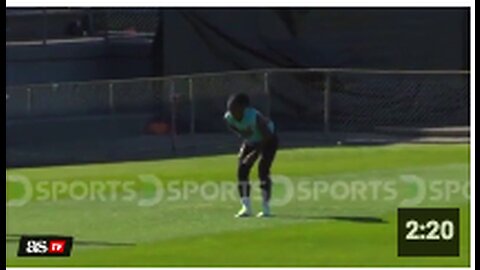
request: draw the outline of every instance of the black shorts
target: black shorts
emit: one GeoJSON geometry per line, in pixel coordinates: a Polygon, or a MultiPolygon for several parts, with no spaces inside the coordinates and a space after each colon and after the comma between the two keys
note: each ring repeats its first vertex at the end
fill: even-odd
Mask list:
{"type": "Polygon", "coordinates": [[[239,175],[240,180],[248,180],[248,174],[255,163],[260,157],[259,166],[259,176],[261,180],[269,178],[270,174],[270,170],[273,163],[275,159],[279,146],[279,139],[277,135],[273,135],[270,140],[266,141],[263,145],[255,144],[249,144],[245,142],[242,146],[242,149],[240,154],[239,175]],[[246,163],[245,160],[251,154],[254,155],[246,163]]]}

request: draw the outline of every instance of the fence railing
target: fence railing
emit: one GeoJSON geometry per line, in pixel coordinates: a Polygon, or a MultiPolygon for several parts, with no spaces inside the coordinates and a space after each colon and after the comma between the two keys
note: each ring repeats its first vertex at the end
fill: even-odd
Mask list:
{"type": "Polygon", "coordinates": [[[6,116],[8,120],[31,119],[56,119],[63,118],[135,115],[145,115],[151,121],[166,123],[180,133],[216,132],[225,130],[220,120],[225,110],[225,102],[232,93],[243,92],[251,96],[255,106],[275,120],[282,129],[289,130],[338,131],[370,131],[382,126],[402,126],[417,127],[469,125],[470,81],[468,71],[431,71],[332,69],[267,69],[244,71],[200,74],[140,79],[19,86],[7,88],[6,116]]]}

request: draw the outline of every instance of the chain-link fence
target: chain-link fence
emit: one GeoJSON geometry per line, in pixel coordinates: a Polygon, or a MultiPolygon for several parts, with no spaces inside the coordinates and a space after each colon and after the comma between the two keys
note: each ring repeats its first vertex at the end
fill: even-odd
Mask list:
{"type": "Polygon", "coordinates": [[[470,126],[470,74],[466,71],[397,71],[320,69],[316,70],[263,70],[128,80],[8,87],[6,91],[7,148],[13,145],[55,145],[59,142],[98,140],[110,142],[120,138],[158,138],[154,141],[180,152],[183,147],[211,148],[223,144],[216,136],[227,133],[222,118],[226,108],[225,102],[232,93],[244,92],[251,96],[254,106],[274,120],[281,132],[308,132],[312,134],[325,134],[343,132],[375,132],[386,127],[429,127],[470,126]]]}
{"type": "Polygon", "coordinates": [[[289,70],[270,73],[270,90],[273,102],[272,114],[289,129],[307,130],[360,131],[373,131],[377,128],[387,126],[420,127],[469,126],[470,106],[470,80],[468,72],[446,71],[392,71],[368,70],[294,71],[289,70]]]}
{"type": "Polygon", "coordinates": [[[41,42],[45,44],[51,41],[58,42],[65,39],[69,40],[79,38],[101,39],[139,37],[153,39],[159,20],[159,12],[155,9],[136,9],[132,8],[126,9],[73,9],[7,9],[6,16],[6,42],[41,42]]]}
{"type": "Polygon", "coordinates": [[[238,92],[245,92],[251,96],[255,107],[274,118],[287,130],[357,130],[361,131],[370,130],[380,126],[404,126],[417,127],[469,125],[469,107],[470,81],[468,72],[415,72],[401,71],[395,72],[340,70],[269,70],[196,75],[165,78],[153,78],[119,81],[110,81],[7,87],[7,119],[135,114],[152,114],[169,121],[174,117],[178,120],[177,125],[184,132],[218,132],[225,128],[214,121],[222,116],[228,96],[238,92]]]}

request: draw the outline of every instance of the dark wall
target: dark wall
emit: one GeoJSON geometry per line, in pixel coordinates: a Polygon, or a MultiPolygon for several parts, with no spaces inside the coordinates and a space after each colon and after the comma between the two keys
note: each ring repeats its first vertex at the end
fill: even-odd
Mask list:
{"type": "Polygon", "coordinates": [[[7,85],[11,85],[139,77],[246,69],[284,67],[306,68],[311,67],[339,67],[393,69],[469,69],[469,9],[451,9],[167,9],[159,10],[157,35],[153,49],[151,41],[133,39],[121,42],[82,42],[44,46],[6,46],[6,69],[7,85]]]}
{"type": "Polygon", "coordinates": [[[207,72],[240,69],[279,67],[341,67],[395,69],[469,69],[469,9],[279,9],[208,9],[192,10],[164,10],[164,69],[167,74],[207,72]]]}
{"type": "Polygon", "coordinates": [[[44,45],[10,45],[6,47],[6,86],[28,84],[35,84],[74,81],[86,81],[108,79],[116,79],[151,76],[153,68],[151,60],[151,43],[141,40],[136,42],[114,42],[108,43],[101,41],[76,42],[43,46],[44,45]]]}

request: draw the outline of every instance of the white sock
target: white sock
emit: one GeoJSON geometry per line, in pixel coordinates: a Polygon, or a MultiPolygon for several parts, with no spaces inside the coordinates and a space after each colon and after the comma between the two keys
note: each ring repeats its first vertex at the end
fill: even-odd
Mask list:
{"type": "Polygon", "coordinates": [[[241,203],[243,207],[244,207],[250,211],[251,209],[251,202],[250,198],[246,197],[245,197],[241,199],[241,203]]]}
{"type": "Polygon", "coordinates": [[[268,197],[266,193],[267,192],[262,192],[262,196],[263,200],[262,206],[265,211],[269,211],[270,210],[268,197]]]}
{"type": "Polygon", "coordinates": [[[265,201],[264,201],[262,205],[263,211],[265,214],[269,214],[270,212],[270,207],[269,202],[265,201]]]}

